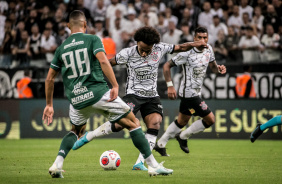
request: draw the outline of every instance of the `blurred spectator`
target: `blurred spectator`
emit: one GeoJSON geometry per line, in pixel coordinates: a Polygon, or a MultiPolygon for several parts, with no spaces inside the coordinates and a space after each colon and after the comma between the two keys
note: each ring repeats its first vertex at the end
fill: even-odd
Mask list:
{"type": "Polygon", "coordinates": [[[54,56],[54,53],[57,47],[56,41],[55,37],[51,34],[51,30],[49,29],[45,29],[41,38],[41,46],[40,44],[41,49],[41,53],[45,54],[46,60],[49,64],[51,62],[54,56]]]}
{"type": "Polygon", "coordinates": [[[226,63],[227,54],[228,54],[226,47],[225,36],[225,34],[223,30],[219,30],[217,34],[217,40],[215,41],[214,48],[213,48],[216,60],[218,64],[222,64],[226,63]]]}
{"type": "Polygon", "coordinates": [[[105,5],[104,0],[98,0],[96,1],[92,1],[97,3],[96,4],[95,8],[91,11],[91,15],[94,20],[96,19],[94,18],[104,18],[102,19],[106,20],[106,13],[107,9],[105,5]]]}
{"type": "Polygon", "coordinates": [[[123,30],[121,28],[120,22],[120,18],[116,18],[115,20],[115,24],[114,28],[110,30],[111,32],[110,31],[111,36],[114,41],[116,45],[116,53],[117,53],[123,48],[122,46],[123,42],[122,44],[121,34],[123,30]]]}
{"type": "Polygon", "coordinates": [[[136,45],[136,43],[132,37],[125,31],[122,31],[121,35],[123,46],[121,47],[125,48],[130,47],[136,45]]]}
{"type": "Polygon", "coordinates": [[[247,27],[246,30],[246,35],[241,37],[241,38],[238,45],[241,50],[242,48],[243,59],[243,63],[256,63],[260,61],[259,54],[259,50],[260,42],[258,38],[258,37],[253,34],[253,28],[251,27],[247,27]]]}
{"type": "Polygon", "coordinates": [[[139,15],[141,11],[142,7],[142,1],[140,0],[131,0],[134,2],[131,3],[131,7],[132,5],[137,13],[137,15],[139,15]]]}
{"type": "Polygon", "coordinates": [[[141,27],[142,25],[141,21],[140,20],[136,18],[136,12],[133,8],[129,8],[127,12],[127,19],[124,24],[124,28],[132,37],[133,35],[137,29],[141,27]]]}
{"type": "Polygon", "coordinates": [[[24,73],[24,77],[20,80],[17,82],[17,87],[18,97],[21,98],[33,98],[33,93],[30,87],[29,86],[30,83],[32,79],[31,80],[31,75],[29,70],[25,70],[24,73]]]}
{"type": "MultiPolygon", "coordinates": [[[[84,4],[84,7],[89,9],[90,12],[93,19],[94,21],[95,17],[95,11],[98,9],[100,9],[100,10],[98,11],[100,15],[101,12],[99,11],[102,10],[101,7],[101,5],[102,3],[104,8],[105,6],[106,10],[104,10],[107,11],[107,8],[111,3],[111,0],[89,0],[90,1],[90,5],[88,5],[84,4]],[[98,3],[99,3],[100,8],[98,8],[98,3]],[[99,2],[97,1],[101,1],[99,2]]],[[[105,19],[106,21],[106,12],[105,13],[104,17],[105,19]]]]}
{"type": "Polygon", "coordinates": [[[266,0],[257,0],[257,7],[258,5],[261,9],[262,15],[266,15],[267,13],[267,6],[268,4],[266,0]]]}
{"type": "Polygon", "coordinates": [[[0,43],[1,45],[4,38],[5,34],[4,28],[5,30],[4,26],[5,27],[6,16],[1,14],[0,12],[0,43]]]}
{"type": "Polygon", "coordinates": [[[244,70],[244,74],[237,76],[236,81],[235,92],[236,90],[236,97],[239,98],[256,98],[256,94],[254,86],[254,81],[252,78],[251,74],[252,70],[252,66],[248,65],[244,65],[243,70],[244,70]]]}
{"type": "Polygon", "coordinates": [[[272,0],[272,5],[273,5],[278,16],[278,18],[279,16],[281,20],[282,14],[282,1],[280,0],[272,0]]]}
{"type": "Polygon", "coordinates": [[[36,10],[31,10],[29,14],[29,16],[26,22],[25,23],[25,28],[28,32],[29,35],[31,35],[31,27],[35,24],[39,24],[39,19],[37,15],[38,15],[36,10]]]}
{"type": "Polygon", "coordinates": [[[55,36],[56,40],[56,44],[59,46],[68,38],[70,34],[67,32],[64,26],[59,26],[58,31],[58,33],[56,37],[55,36]]]}
{"type": "Polygon", "coordinates": [[[4,38],[2,43],[0,47],[0,67],[9,68],[11,64],[12,58],[12,52],[11,48],[13,41],[12,28],[12,24],[10,20],[8,19],[6,19],[4,29],[4,38]]]}
{"type": "Polygon", "coordinates": [[[110,26],[109,24],[110,28],[109,30],[111,30],[114,26],[115,23],[114,22],[116,18],[119,18],[120,20],[120,22],[122,29],[126,29],[125,24],[126,20],[123,15],[123,14],[120,9],[116,9],[115,12],[115,18],[111,19],[110,20],[110,26]]]}
{"type": "Polygon", "coordinates": [[[16,43],[14,48],[12,49],[12,53],[16,58],[17,61],[19,61],[20,67],[28,67],[30,63],[31,52],[30,51],[30,39],[27,31],[26,30],[22,30],[24,31],[21,31],[21,35],[20,40],[16,43]]]}
{"type": "Polygon", "coordinates": [[[213,7],[211,10],[212,11],[214,15],[218,15],[221,20],[223,17],[223,11],[221,7],[222,6],[221,2],[222,4],[221,0],[214,0],[213,7]]]}
{"type": "Polygon", "coordinates": [[[181,20],[180,25],[187,24],[187,26],[189,26],[191,30],[194,30],[196,27],[197,26],[192,23],[194,23],[191,17],[190,18],[191,14],[190,16],[190,10],[187,8],[186,7],[183,11],[183,16],[181,20]]]}
{"type": "MultiPolygon", "coordinates": [[[[248,27],[252,27],[252,25],[250,21],[249,15],[246,11],[244,14],[243,12],[242,23],[240,33],[241,36],[246,35],[247,29],[248,27]]],[[[254,31],[256,32],[255,29],[254,31]]]]}
{"type": "Polygon", "coordinates": [[[90,23],[90,26],[93,22],[93,20],[90,13],[88,8],[90,7],[85,8],[84,5],[84,0],[76,0],[75,10],[76,8],[76,10],[80,10],[80,11],[84,12],[87,22],[88,26],[90,23]]]}
{"type": "Polygon", "coordinates": [[[184,23],[181,25],[181,29],[182,33],[180,37],[179,44],[181,44],[187,42],[193,42],[193,36],[190,32],[190,29],[188,25],[184,23]]]}
{"type": "Polygon", "coordinates": [[[211,10],[211,6],[210,2],[206,1],[205,1],[203,5],[203,9],[204,11],[199,14],[198,23],[199,26],[202,26],[208,28],[213,22],[213,14],[211,10]]]}
{"type": "Polygon", "coordinates": [[[107,58],[110,59],[114,57],[116,53],[116,47],[115,43],[111,37],[109,37],[109,32],[106,30],[104,30],[102,36],[102,43],[103,43],[107,58]]]}
{"type": "Polygon", "coordinates": [[[252,20],[251,23],[256,29],[257,33],[257,35],[260,39],[262,32],[263,34],[263,23],[264,17],[261,13],[261,9],[258,5],[257,7],[255,7],[254,11],[254,15],[252,20]]]}
{"type": "Polygon", "coordinates": [[[41,37],[41,33],[39,31],[39,26],[36,24],[35,24],[31,27],[31,31],[32,33],[30,37],[30,47],[31,55],[31,59],[34,60],[42,59],[40,51],[40,45],[41,37]]]}
{"type": "Polygon", "coordinates": [[[198,18],[201,11],[199,7],[195,6],[194,5],[192,0],[186,0],[185,2],[186,8],[188,8],[189,9],[190,17],[192,20],[192,26],[190,28],[191,32],[195,30],[194,29],[198,26],[198,18]]]}
{"type": "Polygon", "coordinates": [[[158,12],[155,12],[158,14],[162,12],[165,12],[166,7],[165,3],[164,3],[160,0],[153,0],[152,5],[153,6],[155,6],[157,8],[158,12]]]}
{"type": "MultiPolygon", "coordinates": [[[[235,5],[234,0],[227,0],[226,4],[224,10],[225,8],[225,10],[228,14],[229,17],[233,14],[234,10],[235,9],[233,9],[236,4],[235,5]]],[[[239,8],[239,6],[237,7],[239,8]]],[[[239,13],[239,9],[238,10],[239,13]]]]}
{"type": "Polygon", "coordinates": [[[116,14],[116,10],[119,9],[121,13],[121,17],[123,17],[127,13],[125,5],[121,4],[118,0],[111,0],[111,6],[110,4],[107,8],[106,15],[106,29],[109,30],[110,26],[110,22],[112,21],[113,23],[116,17],[117,19],[116,14]]]}
{"type": "MultiPolygon", "coordinates": [[[[178,44],[180,40],[180,36],[182,35],[182,31],[177,29],[176,30],[176,25],[174,21],[175,20],[170,20],[168,26],[168,32],[167,32],[163,35],[163,39],[162,41],[166,43],[177,45],[178,44]]],[[[173,77],[176,73],[180,72],[179,71],[179,67],[174,67],[171,71],[173,77]]],[[[165,60],[167,61],[177,55],[175,54],[168,54],[166,59],[165,60]]]]}
{"type": "Polygon", "coordinates": [[[280,59],[280,55],[279,44],[280,38],[279,34],[275,33],[274,32],[273,26],[271,24],[267,24],[266,27],[266,34],[263,35],[261,41],[264,47],[262,48],[263,54],[262,52],[263,57],[262,61],[273,62],[278,62],[280,59]]]}
{"type": "Polygon", "coordinates": [[[157,30],[160,34],[162,40],[163,35],[167,32],[168,28],[168,22],[165,18],[165,13],[159,13],[158,16],[158,21],[159,19],[158,24],[156,27],[157,30]]]}
{"type": "Polygon", "coordinates": [[[97,36],[101,39],[102,39],[102,35],[104,30],[103,23],[103,22],[100,18],[96,18],[95,20],[94,27],[96,36],[97,36]]]}
{"type": "Polygon", "coordinates": [[[229,18],[227,23],[229,27],[230,26],[234,29],[236,33],[239,33],[240,31],[241,25],[242,27],[243,22],[242,18],[239,13],[239,6],[235,5],[233,7],[233,13],[229,18]]]}
{"type": "MultiPolygon", "coordinates": [[[[178,26],[178,23],[181,21],[182,17],[183,13],[182,15],[183,10],[185,7],[185,5],[182,0],[172,0],[174,1],[170,1],[168,4],[168,8],[169,7],[171,11],[170,13],[177,18],[176,26],[178,26]]],[[[168,11],[167,8],[166,11],[168,11]]]]}
{"type": "Polygon", "coordinates": [[[249,14],[249,18],[251,19],[253,14],[253,6],[252,8],[249,4],[248,6],[248,1],[250,0],[241,0],[240,3],[241,1],[239,8],[239,12],[241,17],[242,17],[244,13],[248,13],[249,14]]]}
{"type": "MultiPolygon", "coordinates": [[[[47,29],[51,31],[51,35],[56,36],[57,34],[58,33],[54,31],[54,25],[53,21],[49,20],[48,20],[45,25],[45,29],[44,30],[46,30],[47,29]]],[[[41,31],[43,32],[45,31],[41,31]]]]}
{"type": "Polygon", "coordinates": [[[53,28],[54,32],[58,33],[59,24],[64,21],[65,21],[63,11],[61,9],[57,9],[55,13],[55,15],[53,21],[54,25],[53,23],[53,28]]]}
{"type": "Polygon", "coordinates": [[[3,13],[7,11],[8,9],[8,3],[5,1],[0,1],[0,13],[3,13]]]}
{"type": "Polygon", "coordinates": [[[40,20],[39,23],[40,32],[42,33],[44,31],[46,23],[49,21],[52,21],[53,18],[51,14],[50,9],[48,6],[44,6],[42,10],[42,13],[39,20],[40,20]]]}
{"type": "Polygon", "coordinates": [[[214,44],[217,39],[219,30],[223,30],[224,34],[227,35],[228,33],[227,27],[224,23],[220,22],[220,19],[218,15],[214,15],[213,18],[213,23],[208,27],[209,35],[209,42],[213,47],[214,45],[214,44]]]}
{"type": "Polygon", "coordinates": [[[278,17],[274,7],[272,4],[269,4],[267,7],[267,13],[264,18],[263,24],[264,28],[265,28],[267,24],[272,24],[274,29],[274,32],[277,32],[278,30],[279,25],[281,25],[281,21],[279,17],[278,17]]]}
{"type": "Polygon", "coordinates": [[[179,21],[178,17],[174,16],[172,13],[171,9],[168,7],[167,7],[165,11],[165,19],[167,22],[172,21],[174,21],[174,23],[177,27],[178,23],[178,19],[179,21]]]}
{"type": "Polygon", "coordinates": [[[240,62],[242,61],[242,57],[241,52],[238,47],[238,44],[240,39],[238,33],[236,33],[232,27],[228,27],[228,34],[226,38],[226,48],[228,52],[227,58],[227,62],[240,62]]]}
{"type": "Polygon", "coordinates": [[[154,12],[149,11],[150,7],[150,4],[148,2],[144,2],[142,3],[142,7],[139,17],[140,21],[144,24],[146,24],[145,18],[148,18],[148,25],[154,27],[156,27],[158,24],[158,18],[156,13],[154,12]]]}

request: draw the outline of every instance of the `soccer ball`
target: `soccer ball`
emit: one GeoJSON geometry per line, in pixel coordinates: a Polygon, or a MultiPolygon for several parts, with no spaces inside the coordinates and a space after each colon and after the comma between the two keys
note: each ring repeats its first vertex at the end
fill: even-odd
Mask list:
{"type": "Polygon", "coordinates": [[[120,166],[121,160],[121,159],[118,153],[112,150],[107,150],[109,151],[105,151],[101,156],[100,159],[100,163],[101,167],[105,170],[115,170],[120,166]]]}

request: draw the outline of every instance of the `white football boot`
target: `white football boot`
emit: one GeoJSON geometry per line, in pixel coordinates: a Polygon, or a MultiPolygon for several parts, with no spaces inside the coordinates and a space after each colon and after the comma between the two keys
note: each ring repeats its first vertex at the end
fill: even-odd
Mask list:
{"type": "Polygon", "coordinates": [[[52,177],[53,178],[64,178],[62,174],[62,172],[66,172],[63,170],[58,168],[56,164],[54,163],[49,169],[49,173],[52,177]]]}
{"type": "Polygon", "coordinates": [[[160,164],[155,168],[148,166],[148,172],[149,176],[164,175],[168,175],[173,173],[173,170],[172,169],[168,169],[163,166],[163,163],[165,162],[160,162],[162,163],[158,163],[160,164]]]}

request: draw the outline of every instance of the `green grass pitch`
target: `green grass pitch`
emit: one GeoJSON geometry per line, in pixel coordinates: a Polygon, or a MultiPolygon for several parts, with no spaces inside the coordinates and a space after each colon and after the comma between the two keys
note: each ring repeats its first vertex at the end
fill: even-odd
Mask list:
{"type": "Polygon", "coordinates": [[[174,169],[174,175],[150,177],[145,171],[132,171],[131,169],[137,158],[139,152],[134,147],[130,139],[97,139],[78,150],[70,152],[64,163],[64,179],[53,179],[48,173],[48,169],[54,161],[60,145],[60,139],[39,139],[5,140],[1,139],[0,142],[1,147],[0,156],[0,184],[5,183],[9,184],[18,183],[102,183],[112,184],[115,183],[119,184],[136,183],[170,184],[177,183],[217,183],[244,183],[282,183],[282,141],[277,141],[257,140],[254,144],[247,140],[214,140],[192,139],[188,141],[190,153],[186,154],[180,149],[176,140],[171,140],[167,145],[167,151],[171,157],[162,157],[157,153],[152,151],[158,161],[165,161],[164,167],[174,169]],[[111,149],[117,151],[121,157],[121,166],[115,171],[104,171],[99,164],[99,157],[105,151],[111,149]]]}

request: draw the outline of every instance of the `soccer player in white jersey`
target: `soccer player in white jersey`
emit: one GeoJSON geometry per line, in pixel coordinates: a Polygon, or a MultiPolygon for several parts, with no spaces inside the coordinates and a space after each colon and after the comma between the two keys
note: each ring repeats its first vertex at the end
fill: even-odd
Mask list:
{"type": "MultiPolygon", "coordinates": [[[[176,137],[180,145],[180,148],[186,153],[190,153],[187,144],[187,139],[192,135],[203,131],[215,123],[215,119],[214,115],[210,110],[208,106],[201,98],[201,90],[208,65],[214,73],[219,73],[223,74],[226,73],[226,67],[223,65],[217,65],[212,48],[208,43],[207,46],[203,46],[195,47],[189,51],[180,53],[164,64],[163,69],[164,76],[167,83],[168,94],[168,98],[173,100],[176,99],[176,91],[174,88],[171,78],[170,68],[181,65],[183,69],[183,76],[179,91],[179,95],[181,100],[179,110],[178,118],[170,124],[166,131],[158,141],[154,149],[159,152],[163,156],[167,156],[165,147],[169,139],[176,137]],[[202,117],[202,119],[196,121],[189,127],[185,130],[181,132],[181,130],[189,121],[192,115],[202,117]]],[[[194,41],[201,41],[208,42],[208,32],[206,28],[202,27],[195,28],[194,41]]]]}
{"type": "MultiPolygon", "coordinates": [[[[206,42],[202,41],[191,42],[178,45],[169,44],[160,42],[160,35],[153,27],[143,27],[138,29],[134,35],[134,38],[137,43],[137,45],[122,50],[113,58],[109,60],[113,66],[119,64],[119,65],[126,64],[128,73],[126,89],[126,95],[123,99],[131,108],[131,109],[135,115],[139,110],[143,119],[147,127],[147,131],[145,136],[150,144],[151,151],[154,148],[160,125],[162,121],[163,111],[159,96],[157,92],[157,86],[158,68],[162,57],[166,54],[171,54],[174,52],[183,52],[192,49],[193,47],[206,46],[206,42]]],[[[75,150],[92,140],[93,138],[122,130],[122,127],[118,126],[118,124],[111,124],[107,121],[106,123],[96,129],[96,130],[86,133],[86,135],[76,142],[73,148],[75,150]]],[[[140,154],[132,170],[148,170],[144,165],[144,157],[140,154]]]]}
{"type": "Polygon", "coordinates": [[[69,113],[72,126],[71,130],[62,140],[59,151],[55,160],[49,170],[50,175],[54,178],[63,178],[63,164],[66,157],[76,141],[84,132],[88,118],[94,113],[99,113],[108,118],[111,123],[118,123],[119,125],[128,129],[130,133],[132,141],[135,146],[144,156],[149,166],[148,171],[149,175],[166,175],[171,174],[173,170],[164,168],[162,164],[156,161],[152,153],[148,142],[145,137],[138,120],[131,111],[129,106],[118,96],[118,85],[112,68],[105,54],[104,48],[100,38],[95,35],[85,34],[87,22],[83,11],[75,10],[70,14],[68,26],[72,33],[61,46],[57,48],[53,59],[45,82],[46,102],[46,106],[44,110],[42,120],[49,125],[53,120],[54,109],[53,108],[53,102],[54,80],[59,71],[61,71],[66,95],[70,103],[70,109],[69,113]],[[112,85],[112,89],[109,89],[103,76],[103,72],[112,85]]]}

